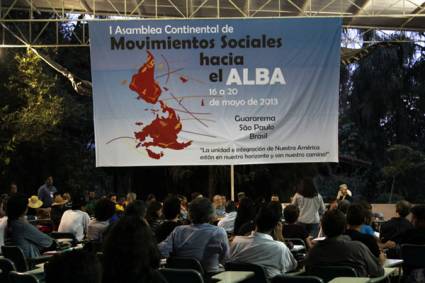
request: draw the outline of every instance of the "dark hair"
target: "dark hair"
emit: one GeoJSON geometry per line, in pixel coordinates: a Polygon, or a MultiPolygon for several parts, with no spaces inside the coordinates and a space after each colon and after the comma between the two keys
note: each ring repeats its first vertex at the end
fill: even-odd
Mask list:
{"type": "Polygon", "coordinates": [[[402,200],[398,202],[397,201],[396,207],[396,211],[400,216],[404,218],[405,217],[410,213],[410,210],[412,206],[408,201],[402,200]]]}
{"type": "Polygon", "coordinates": [[[130,282],[152,282],[154,270],[159,267],[160,255],[155,241],[149,226],[138,217],[123,216],[112,228],[108,234],[104,242],[103,273],[103,283],[130,282]]]}
{"type": "Polygon", "coordinates": [[[71,197],[72,201],[72,210],[81,210],[82,207],[86,205],[86,200],[84,195],[80,193],[73,193],[71,197]]]}
{"type": "Polygon", "coordinates": [[[156,201],[156,196],[153,194],[151,193],[147,196],[146,201],[148,203],[154,201],[156,201]]]}
{"type": "Polygon", "coordinates": [[[290,204],[292,205],[287,205],[284,209],[283,213],[284,215],[285,222],[291,224],[295,223],[298,219],[300,211],[299,210],[297,206],[290,204]]]}
{"type": "Polygon", "coordinates": [[[366,215],[366,213],[365,209],[362,205],[358,204],[351,204],[348,209],[346,214],[347,222],[350,225],[358,226],[364,224],[366,215]]]}
{"type": "Polygon", "coordinates": [[[148,221],[152,221],[153,220],[158,219],[158,215],[157,212],[162,209],[162,204],[158,201],[151,201],[148,205],[147,209],[146,218],[148,221]]]}
{"type": "Polygon", "coordinates": [[[239,192],[237,195],[238,201],[240,202],[243,198],[247,197],[246,196],[245,192],[239,192]]]}
{"type": "Polygon", "coordinates": [[[106,221],[110,219],[115,213],[115,204],[111,201],[108,199],[104,198],[97,201],[95,205],[94,211],[94,215],[97,221],[106,221]]]}
{"type": "Polygon", "coordinates": [[[192,201],[189,205],[189,217],[194,224],[198,224],[207,223],[211,220],[215,212],[214,208],[210,200],[206,198],[196,198],[196,199],[192,201]]]}
{"type": "Polygon", "coordinates": [[[343,200],[338,203],[338,211],[339,209],[342,213],[347,214],[348,209],[350,205],[350,202],[347,200],[343,200]]]}
{"type": "Polygon", "coordinates": [[[176,218],[180,213],[181,206],[180,208],[181,203],[178,197],[174,196],[171,196],[166,199],[165,200],[163,206],[163,214],[166,220],[172,220],[176,218]]]}
{"type": "Polygon", "coordinates": [[[421,227],[425,226],[425,205],[417,205],[411,208],[411,212],[416,219],[415,227],[416,225],[416,227],[420,226],[421,227]]]}
{"type": "Polygon", "coordinates": [[[336,237],[344,233],[346,225],[346,219],[344,214],[340,211],[336,209],[334,210],[330,210],[326,212],[325,213],[322,218],[321,223],[322,228],[324,233],[327,237],[336,237]]]}
{"type": "Polygon", "coordinates": [[[254,202],[249,198],[247,197],[243,197],[239,203],[239,206],[237,212],[237,216],[236,216],[234,228],[235,234],[238,234],[239,230],[242,226],[244,224],[254,220],[254,219],[256,215],[256,211],[254,202]]]}
{"type": "Polygon", "coordinates": [[[9,222],[10,221],[15,220],[24,215],[27,208],[28,203],[28,199],[22,195],[18,194],[14,194],[16,195],[13,195],[7,200],[6,213],[9,222]]]}
{"type": "Polygon", "coordinates": [[[272,202],[268,203],[267,208],[271,209],[276,215],[280,221],[281,218],[282,220],[283,213],[282,206],[280,202],[274,201],[270,201],[272,202]]]}
{"type": "Polygon", "coordinates": [[[139,217],[140,219],[144,219],[146,216],[146,206],[144,202],[140,200],[135,200],[126,207],[124,212],[125,216],[130,216],[139,217]]]}
{"type": "Polygon", "coordinates": [[[313,180],[310,178],[304,178],[299,184],[299,186],[298,193],[302,195],[303,197],[310,198],[316,197],[318,194],[318,192],[316,188],[315,187],[313,180]]]}
{"type": "Polygon", "coordinates": [[[101,265],[95,254],[80,250],[75,250],[54,256],[45,266],[45,283],[54,283],[58,282],[65,283],[72,283],[76,282],[81,283],[101,283],[101,265]]]}
{"type": "Polygon", "coordinates": [[[280,219],[279,215],[276,210],[275,207],[269,205],[266,207],[261,209],[256,217],[256,223],[257,231],[261,233],[268,233],[274,229],[278,223],[280,219]]]}
{"type": "Polygon", "coordinates": [[[236,211],[236,206],[234,201],[230,200],[228,201],[227,202],[225,208],[225,212],[228,213],[236,211]]]}

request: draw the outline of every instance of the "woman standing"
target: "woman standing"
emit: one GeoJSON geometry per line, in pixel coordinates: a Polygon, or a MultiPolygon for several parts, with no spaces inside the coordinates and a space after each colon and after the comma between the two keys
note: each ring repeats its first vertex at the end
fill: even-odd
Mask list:
{"type": "Polygon", "coordinates": [[[299,223],[304,225],[309,233],[313,238],[317,237],[318,231],[319,231],[320,215],[325,212],[325,206],[321,195],[317,191],[311,178],[303,179],[297,186],[297,193],[293,196],[292,204],[298,207],[300,214],[298,219],[299,223]]]}

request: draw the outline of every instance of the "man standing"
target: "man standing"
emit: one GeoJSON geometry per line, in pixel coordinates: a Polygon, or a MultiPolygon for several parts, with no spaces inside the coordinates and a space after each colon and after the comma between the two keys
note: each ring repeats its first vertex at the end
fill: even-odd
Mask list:
{"type": "Polygon", "coordinates": [[[41,207],[46,208],[51,207],[51,206],[53,202],[54,195],[57,191],[56,187],[54,186],[53,185],[53,177],[49,175],[46,180],[45,184],[41,186],[38,190],[38,195],[39,199],[43,202],[43,206],[41,207]]]}
{"type": "Polygon", "coordinates": [[[238,262],[256,264],[264,267],[267,277],[271,278],[289,271],[294,270],[297,266],[297,262],[296,260],[286,245],[282,242],[274,240],[272,236],[275,230],[282,234],[282,227],[280,221],[280,217],[269,207],[260,210],[256,220],[256,230],[249,236],[236,236],[232,242],[230,248],[231,249],[229,260],[231,262],[238,262]]]}

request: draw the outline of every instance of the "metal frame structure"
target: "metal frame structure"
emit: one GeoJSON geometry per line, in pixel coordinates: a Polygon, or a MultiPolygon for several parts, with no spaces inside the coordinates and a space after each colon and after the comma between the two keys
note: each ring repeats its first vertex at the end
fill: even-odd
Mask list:
{"type": "Polygon", "coordinates": [[[425,1],[421,0],[0,0],[0,47],[85,47],[89,46],[88,29],[88,21],[122,20],[141,19],[165,19],[232,18],[265,18],[269,17],[290,18],[302,17],[306,18],[329,17],[337,17],[342,18],[344,28],[362,28],[364,33],[376,30],[425,31],[425,1]],[[64,37],[63,29],[67,30],[68,37],[64,37]]]}

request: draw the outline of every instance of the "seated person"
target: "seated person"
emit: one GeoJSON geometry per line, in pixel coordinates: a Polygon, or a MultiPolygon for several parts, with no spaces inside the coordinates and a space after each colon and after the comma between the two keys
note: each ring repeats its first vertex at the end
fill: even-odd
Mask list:
{"type": "Polygon", "coordinates": [[[151,201],[148,205],[146,215],[146,219],[148,222],[154,234],[155,234],[157,229],[163,221],[162,218],[162,206],[161,202],[154,200],[156,201],[151,201]]]}
{"type": "Polygon", "coordinates": [[[196,198],[189,204],[189,218],[193,223],[190,225],[185,225],[177,226],[169,236],[162,242],[158,244],[160,252],[163,257],[175,256],[180,257],[195,258],[200,262],[207,273],[212,273],[221,271],[219,263],[224,261],[228,253],[229,249],[227,234],[223,228],[208,224],[215,218],[215,212],[211,202],[205,198],[196,198]]]}
{"type": "Polygon", "coordinates": [[[216,214],[216,218],[220,218],[224,217],[225,213],[225,203],[223,203],[223,199],[222,196],[218,195],[215,195],[213,198],[213,205],[215,209],[216,214]]]}
{"type": "Polygon", "coordinates": [[[354,241],[358,241],[362,243],[367,246],[374,256],[380,259],[381,265],[385,260],[385,256],[380,250],[377,241],[375,237],[370,235],[361,233],[360,230],[361,225],[363,225],[365,220],[366,214],[364,207],[358,204],[351,204],[347,212],[347,229],[344,234],[347,235],[354,241]]]}
{"type": "Polygon", "coordinates": [[[180,199],[175,196],[170,196],[164,201],[163,208],[163,215],[165,219],[163,223],[159,225],[155,233],[156,240],[159,243],[166,239],[169,235],[174,229],[176,227],[183,224],[179,219],[180,211],[180,199]]]}
{"type": "Polygon", "coordinates": [[[103,283],[132,283],[151,282],[149,283],[163,282],[162,277],[157,270],[160,262],[160,256],[156,242],[148,225],[140,217],[134,216],[123,216],[112,226],[110,231],[104,240],[103,257],[102,261],[103,267],[103,283]]]}
{"type": "Polygon", "coordinates": [[[388,221],[382,224],[380,230],[380,238],[383,243],[389,241],[393,241],[397,243],[400,243],[403,234],[408,230],[413,229],[413,224],[406,219],[410,212],[411,205],[408,201],[403,200],[396,203],[396,210],[397,216],[392,218],[388,221]]]}
{"type": "Polygon", "coordinates": [[[304,225],[297,223],[299,215],[299,210],[297,206],[293,205],[287,205],[284,209],[283,213],[285,221],[282,229],[282,233],[284,238],[298,238],[303,240],[308,248],[311,248],[312,245],[310,236],[304,225]]]}
{"type": "Polygon", "coordinates": [[[400,242],[400,244],[408,244],[425,245],[425,205],[415,205],[411,210],[412,217],[411,221],[413,225],[413,228],[406,231],[402,236],[400,242]]]}
{"type": "Polygon", "coordinates": [[[85,199],[83,195],[76,194],[72,198],[72,208],[64,212],[59,225],[58,232],[67,233],[72,233],[75,237],[77,241],[81,241],[84,239],[90,219],[89,215],[83,210],[85,203],[85,199]]]}
{"type": "Polygon", "coordinates": [[[225,208],[225,216],[218,222],[217,226],[225,229],[227,233],[232,234],[234,231],[234,227],[237,214],[236,207],[236,205],[234,201],[228,201],[225,208]]]}
{"type": "Polygon", "coordinates": [[[101,265],[95,254],[80,250],[76,250],[56,255],[45,265],[45,283],[74,283],[76,282],[81,283],[101,283],[101,265]]]}
{"type": "Polygon", "coordinates": [[[281,226],[280,219],[278,215],[270,205],[268,207],[261,209],[256,218],[256,228],[250,236],[236,236],[233,240],[230,246],[230,255],[228,261],[233,262],[249,263],[263,266],[266,272],[267,278],[272,278],[278,275],[282,275],[286,272],[293,270],[297,267],[297,262],[287,246],[282,242],[274,240],[272,236],[277,226],[281,226]]]}
{"type": "Polygon", "coordinates": [[[4,237],[7,225],[7,216],[5,216],[5,212],[4,209],[6,201],[6,198],[4,198],[0,197],[0,254],[1,252],[1,248],[4,244],[4,237]]]}
{"type": "Polygon", "coordinates": [[[10,197],[7,202],[6,212],[8,219],[6,230],[6,244],[15,245],[21,248],[26,258],[32,258],[40,256],[40,249],[55,248],[57,243],[50,237],[48,235],[41,232],[34,226],[29,223],[26,218],[28,199],[23,196],[17,194],[10,197]]]}
{"type": "Polygon", "coordinates": [[[348,266],[355,269],[359,277],[378,277],[384,275],[384,270],[379,261],[363,243],[357,241],[353,241],[347,236],[343,235],[346,225],[346,220],[344,214],[338,210],[330,210],[325,213],[321,221],[321,225],[326,238],[313,246],[310,250],[305,261],[306,271],[313,267],[330,266],[348,266]]]}
{"type": "Polygon", "coordinates": [[[40,209],[43,205],[43,203],[35,194],[28,199],[28,204],[27,219],[30,221],[37,220],[38,209],[40,209]]]}
{"type": "Polygon", "coordinates": [[[97,201],[94,208],[94,212],[95,218],[89,221],[87,229],[87,236],[88,240],[93,241],[103,241],[103,234],[109,226],[109,221],[111,217],[115,214],[115,204],[107,198],[104,198],[97,201]]]}

